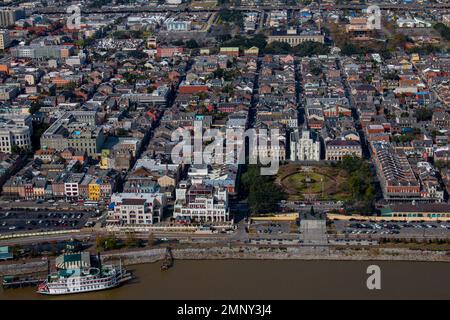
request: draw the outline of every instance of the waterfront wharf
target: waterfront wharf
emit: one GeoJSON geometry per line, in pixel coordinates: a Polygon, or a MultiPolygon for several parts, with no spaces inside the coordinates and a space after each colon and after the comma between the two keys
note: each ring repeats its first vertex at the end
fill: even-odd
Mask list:
{"type": "Polygon", "coordinates": [[[3,276],[2,283],[2,284],[3,289],[10,289],[28,287],[33,286],[37,286],[37,285],[45,280],[44,278],[36,276],[27,276],[23,277],[9,276],[3,276]]]}

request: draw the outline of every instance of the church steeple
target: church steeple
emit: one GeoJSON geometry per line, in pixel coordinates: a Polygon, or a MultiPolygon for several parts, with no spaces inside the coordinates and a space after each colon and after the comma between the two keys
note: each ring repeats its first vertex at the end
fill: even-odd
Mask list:
{"type": "Polygon", "coordinates": [[[304,121],[302,127],[302,133],[304,131],[308,131],[308,127],[306,121],[304,121]]]}

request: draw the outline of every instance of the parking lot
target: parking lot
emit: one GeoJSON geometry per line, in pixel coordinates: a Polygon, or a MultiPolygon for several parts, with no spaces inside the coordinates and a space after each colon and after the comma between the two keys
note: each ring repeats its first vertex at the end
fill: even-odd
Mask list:
{"type": "Polygon", "coordinates": [[[10,210],[50,211],[81,211],[85,212],[90,211],[95,211],[99,209],[103,209],[105,205],[103,201],[99,201],[97,205],[93,205],[85,203],[81,203],[71,202],[64,200],[56,200],[58,201],[50,200],[45,201],[41,200],[34,201],[28,200],[6,200],[2,199],[4,200],[0,200],[0,208],[7,211],[10,210]]]}
{"type": "Polygon", "coordinates": [[[435,237],[450,238],[450,222],[369,222],[365,221],[361,222],[351,221],[334,221],[334,225],[336,229],[337,234],[381,236],[391,236],[398,235],[404,237],[435,237]]]}
{"type": "Polygon", "coordinates": [[[89,213],[77,212],[45,211],[47,212],[21,211],[0,211],[0,235],[14,232],[35,231],[49,231],[69,229],[79,229],[85,227],[92,226],[92,223],[88,222],[88,219],[93,215],[89,213]]]}
{"type": "Polygon", "coordinates": [[[290,233],[290,222],[268,222],[256,221],[254,222],[253,222],[250,228],[250,232],[254,234],[264,235],[264,234],[268,235],[269,234],[283,234],[290,233]]]}

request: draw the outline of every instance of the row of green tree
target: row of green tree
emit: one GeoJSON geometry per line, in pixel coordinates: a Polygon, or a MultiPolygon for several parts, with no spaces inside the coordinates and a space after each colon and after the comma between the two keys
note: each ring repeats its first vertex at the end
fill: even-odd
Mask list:
{"type": "MultiPolygon", "coordinates": [[[[102,236],[97,236],[96,241],[96,249],[102,251],[114,250],[118,249],[127,248],[135,248],[142,247],[146,244],[144,240],[136,237],[133,233],[128,233],[125,239],[121,239],[117,238],[114,234],[110,234],[102,236]]],[[[156,241],[152,233],[150,233],[146,242],[148,246],[152,246],[156,244],[156,241]]]]}
{"type": "Polygon", "coordinates": [[[242,11],[230,10],[226,8],[222,8],[224,9],[219,10],[218,15],[220,21],[227,23],[231,23],[236,25],[239,26],[243,26],[243,16],[241,12],[242,11]]]}
{"type": "Polygon", "coordinates": [[[303,57],[305,56],[320,55],[327,55],[330,51],[330,47],[324,44],[318,42],[308,41],[302,43],[296,46],[291,46],[290,44],[282,42],[274,41],[267,45],[263,52],[270,54],[292,54],[303,57]]]}
{"type": "Polygon", "coordinates": [[[345,156],[343,160],[336,165],[339,169],[344,170],[347,174],[347,179],[343,186],[344,189],[348,190],[351,194],[353,199],[351,204],[359,203],[363,206],[367,207],[371,207],[375,201],[376,191],[374,185],[374,179],[372,171],[370,169],[368,162],[358,157],[345,156]]]}
{"type": "Polygon", "coordinates": [[[302,43],[296,46],[292,46],[287,43],[278,41],[274,41],[268,44],[266,38],[263,34],[258,34],[251,36],[247,37],[241,36],[237,36],[223,44],[227,46],[239,47],[241,51],[247,49],[251,47],[259,47],[260,53],[269,54],[292,54],[300,56],[324,55],[330,53],[330,47],[324,44],[318,42],[308,41],[302,43]]]}
{"type": "Polygon", "coordinates": [[[438,23],[434,25],[434,29],[439,32],[443,39],[447,40],[448,42],[450,39],[450,28],[446,25],[442,23],[438,23]]]}

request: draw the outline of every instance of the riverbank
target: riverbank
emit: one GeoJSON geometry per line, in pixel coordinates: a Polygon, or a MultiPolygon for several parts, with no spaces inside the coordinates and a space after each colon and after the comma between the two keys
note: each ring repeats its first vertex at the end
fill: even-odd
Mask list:
{"type": "MultiPolygon", "coordinates": [[[[288,247],[280,248],[246,247],[212,247],[210,248],[194,248],[172,249],[172,253],[175,260],[322,260],[345,261],[410,261],[433,262],[450,262],[450,252],[442,251],[422,251],[399,248],[343,248],[321,247],[288,247]]],[[[121,259],[125,265],[133,265],[147,263],[154,263],[163,260],[165,255],[165,249],[159,248],[146,250],[108,254],[103,255],[103,261],[111,261],[121,259]]]]}
{"type": "Polygon", "coordinates": [[[45,260],[41,261],[29,261],[15,262],[7,263],[9,264],[4,263],[0,265],[0,276],[9,275],[20,275],[25,274],[42,272],[46,272],[48,268],[48,262],[45,260]]]}
{"type": "MultiPolygon", "coordinates": [[[[299,260],[312,261],[316,260],[345,261],[405,261],[428,262],[450,262],[450,252],[446,251],[442,251],[414,250],[402,248],[381,248],[377,247],[357,248],[328,247],[324,246],[318,247],[266,247],[243,246],[239,247],[182,248],[173,248],[172,253],[175,260],[299,260]]],[[[128,266],[149,263],[155,263],[163,260],[165,256],[166,248],[155,248],[122,252],[102,253],[102,260],[106,263],[116,263],[121,259],[123,264],[128,266]]],[[[15,262],[0,265],[0,275],[16,274],[15,275],[45,271],[47,268],[47,261],[39,261],[25,262],[19,263],[15,262]]],[[[54,264],[53,259],[50,262],[54,264]]]]}

